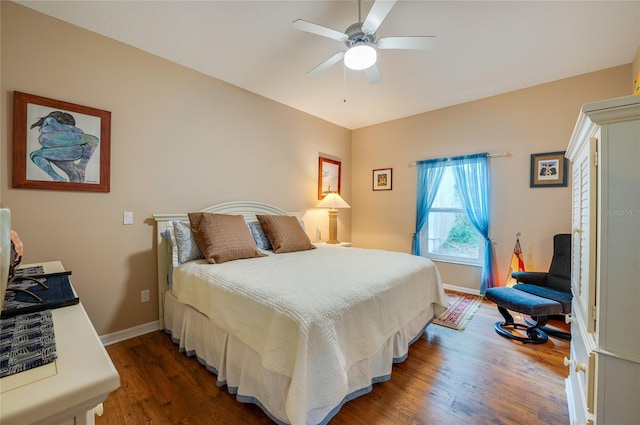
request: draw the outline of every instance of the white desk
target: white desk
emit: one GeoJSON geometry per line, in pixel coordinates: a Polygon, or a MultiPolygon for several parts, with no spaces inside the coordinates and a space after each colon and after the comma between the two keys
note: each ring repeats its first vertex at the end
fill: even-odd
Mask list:
{"type": "MultiPolygon", "coordinates": [[[[48,424],[94,424],[93,409],[104,401],[109,393],[117,389],[120,384],[120,378],[89,319],[81,303],[71,306],[52,310],[57,354],[57,358],[54,362],[0,379],[0,424],[5,425],[48,424]]],[[[45,274],[64,270],[60,261],[42,263],[45,274]]],[[[30,264],[23,267],[33,266],[38,264],[30,264]]]]}

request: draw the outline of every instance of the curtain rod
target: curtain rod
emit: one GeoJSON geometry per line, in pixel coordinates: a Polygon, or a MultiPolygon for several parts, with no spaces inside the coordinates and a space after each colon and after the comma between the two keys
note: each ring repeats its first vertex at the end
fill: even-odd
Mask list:
{"type": "MultiPolygon", "coordinates": [[[[488,154],[487,156],[492,158],[501,157],[510,157],[512,153],[506,152],[501,152],[503,153],[488,154]]],[[[415,167],[417,164],[417,162],[413,162],[408,165],[410,167],[415,167]]],[[[442,159],[444,159],[451,160],[449,159],[456,157],[454,156],[450,157],[442,157],[442,159]]],[[[455,155],[458,156],[465,156],[463,155],[455,155]]],[[[431,159],[437,159],[435,158],[428,158],[431,159]]]]}

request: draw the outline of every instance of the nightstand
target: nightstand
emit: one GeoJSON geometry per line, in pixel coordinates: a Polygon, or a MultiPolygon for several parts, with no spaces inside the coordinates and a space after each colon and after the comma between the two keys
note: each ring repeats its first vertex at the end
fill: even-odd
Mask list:
{"type": "MultiPolygon", "coordinates": [[[[102,409],[101,404],[109,394],[120,386],[120,378],[89,319],[81,303],[71,306],[53,309],[52,313],[56,343],[57,359],[50,363],[0,379],[0,421],[1,425],[44,424],[94,424],[94,408],[102,409]]],[[[45,274],[64,271],[61,261],[42,263],[45,274]]],[[[21,267],[32,267],[40,264],[29,264],[21,267]]]]}
{"type": "Polygon", "coordinates": [[[315,242],[315,244],[328,246],[335,247],[350,247],[352,246],[351,242],[341,242],[337,244],[328,244],[325,242],[315,242]]]}

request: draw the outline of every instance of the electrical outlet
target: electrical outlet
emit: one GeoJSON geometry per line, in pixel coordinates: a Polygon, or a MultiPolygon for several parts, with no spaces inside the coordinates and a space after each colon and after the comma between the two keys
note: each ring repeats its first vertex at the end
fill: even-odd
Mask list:
{"type": "Polygon", "coordinates": [[[134,224],[133,223],[133,212],[124,212],[123,215],[123,224],[128,225],[134,224]]]}
{"type": "Polygon", "coordinates": [[[150,300],[150,294],[149,290],[142,290],[141,293],[141,302],[149,302],[150,300]]]}

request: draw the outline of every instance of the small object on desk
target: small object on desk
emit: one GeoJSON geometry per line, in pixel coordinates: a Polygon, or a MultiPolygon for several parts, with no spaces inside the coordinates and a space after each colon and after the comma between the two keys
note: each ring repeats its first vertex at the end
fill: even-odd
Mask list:
{"type": "Polygon", "coordinates": [[[34,266],[16,269],[15,272],[15,276],[18,277],[24,277],[40,275],[44,274],[44,269],[42,265],[37,265],[39,266],[34,266]]]}
{"type": "Polygon", "coordinates": [[[79,299],[72,288],[69,279],[70,271],[64,271],[62,272],[52,273],[36,275],[16,276],[13,280],[7,287],[4,303],[0,317],[6,319],[18,315],[77,304],[79,299]]]}

